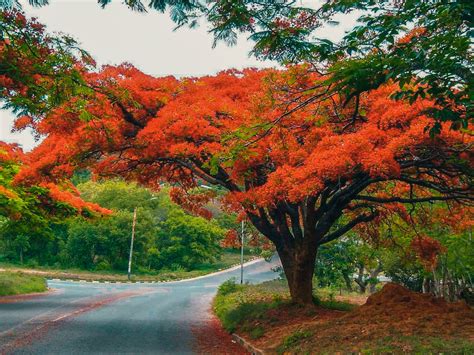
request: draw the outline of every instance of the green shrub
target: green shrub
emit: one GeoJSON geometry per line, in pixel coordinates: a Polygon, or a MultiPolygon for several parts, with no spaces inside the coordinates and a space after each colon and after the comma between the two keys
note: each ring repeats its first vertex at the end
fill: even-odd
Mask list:
{"type": "Polygon", "coordinates": [[[228,294],[236,292],[239,288],[236,282],[235,278],[231,278],[220,285],[218,289],[218,294],[224,296],[228,295],[228,294]]]}
{"type": "Polygon", "coordinates": [[[101,260],[95,267],[95,269],[99,271],[110,271],[112,268],[109,262],[105,260],[101,260]]]}

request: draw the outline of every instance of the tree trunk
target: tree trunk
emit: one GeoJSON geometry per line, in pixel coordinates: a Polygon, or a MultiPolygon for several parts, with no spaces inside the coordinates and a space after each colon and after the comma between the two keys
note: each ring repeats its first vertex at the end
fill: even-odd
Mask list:
{"type": "Polygon", "coordinates": [[[347,290],[350,292],[354,291],[353,290],[352,285],[352,281],[350,277],[347,273],[344,273],[342,274],[346,285],[347,290]]]}
{"type": "Polygon", "coordinates": [[[380,262],[378,262],[378,264],[376,268],[370,272],[370,281],[369,290],[370,294],[372,294],[376,292],[376,285],[378,282],[378,276],[382,270],[382,266],[380,262]]]}
{"type": "Polygon", "coordinates": [[[309,250],[301,245],[291,250],[284,248],[277,249],[288,282],[291,298],[294,303],[303,304],[313,304],[312,284],[317,250],[309,250]]]}
{"type": "Polygon", "coordinates": [[[359,265],[358,268],[358,277],[354,280],[357,284],[359,287],[359,291],[361,294],[365,294],[366,292],[366,290],[367,282],[363,280],[364,272],[364,267],[363,265],[359,265]]]}
{"type": "Polygon", "coordinates": [[[430,293],[430,279],[426,276],[424,276],[422,284],[422,292],[425,293],[430,293]]]}

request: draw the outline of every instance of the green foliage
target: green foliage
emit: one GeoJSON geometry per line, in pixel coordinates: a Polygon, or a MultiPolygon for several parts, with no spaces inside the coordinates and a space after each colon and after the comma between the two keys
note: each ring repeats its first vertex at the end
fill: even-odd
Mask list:
{"type": "MultiPolygon", "coordinates": [[[[239,33],[250,33],[249,38],[255,42],[252,53],[261,58],[277,60],[282,63],[295,62],[311,62],[321,71],[332,75],[326,84],[331,88],[329,93],[338,92],[345,94],[348,101],[391,80],[399,84],[400,90],[393,98],[414,101],[419,97],[432,97],[439,107],[429,112],[435,121],[430,131],[434,134],[440,131],[442,121],[451,121],[454,129],[467,128],[468,122],[472,120],[472,94],[471,89],[473,81],[471,39],[474,7],[470,0],[448,1],[398,1],[346,0],[324,1],[317,5],[300,3],[292,0],[274,1],[212,1],[208,4],[198,1],[181,0],[150,1],[149,7],[161,12],[168,12],[178,27],[186,25],[194,28],[202,16],[210,22],[215,41],[224,41],[231,45],[236,44],[239,33]],[[351,14],[359,14],[358,22],[339,40],[333,41],[320,36],[321,27],[339,25],[338,19],[351,14]]],[[[142,0],[125,1],[126,6],[137,11],[146,11],[147,7],[142,0]]],[[[111,0],[98,0],[103,8],[111,0]]],[[[32,0],[39,6],[45,5],[43,0],[32,0]]]]}
{"type": "Polygon", "coordinates": [[[249,333],[251,338],[255,340],[261,338],[265,333],[264,327],[258,326],[251,329],[249,333]]]}
{"type": "Polygon", "coordinates": [[[449,226],[434,224],[425,230],[420,231],[425,232],[432,238],[439,241],[444,249],[437,257],[436,265],[426,265],[410,248],[411,237],[398,235],[396,240],[400,248],[384,250],[383,254],[384,270],[386,276],[412,290],[417,291],[422,291],[424,282],[426,290],[441,296],[452,299],[456,299],[463,288],[474,286],[474,241],[470,231],[465,231],[461,233],[454,233],[449,226]],[[446,289],[441,285],[451,285],[446,289]]]}
{"type": "MultiPolygon", "coordinates": [[[[42,117],[52,109],[72,98],[86,97],[92,93],[92,89],[87,86],[82,76],[84,69],[93,69],[95,64],[89,54],[81,49],[73,38],[63,34],[52,35],[44,31],[44,27],[35,20],[27,20],[23,13],[14,10],[0,12],[0,42],[2,42],[2,49],[0,53],[0,77],[9,79],[0,83],[0,97],[4,108],[10,109],[18,115],[28,115],[34,119],[42,117]]],[[[80,104],[80,100],[75,100],[79,112],[85,110],[80,104]]],[[[5,7],[12,8],[4,0],[0,5],[0,10],[5,7]]],[[[41,0],[37,3],[47,3],[41,0]]]]}
{"type": "Polygon", "coordinates": [[[76,213],[75,209],[66,204],[52,200],[47,190],[39,186],[22,186],[14,183],[14,178],[21,166],[19,156],[23,154],[13,146],[4,145],[0,144],[0,191],[4,191],[0,195],[0,259],[15,260],[22,262],[24,257],[34,255],[43,262],[49,262],[48,254],[56,248],[55,242],[61,239],[55,237],[55,232],[60,232],[57,226],[61,224],[61,220],[76,213]]]}
{"type": "Polygon", "coordinates": [[[20,273],[4,272],[0,272],[0,296],[12,295],[29,293],[38,292],[43,292],[47,290],[47,286],[46,281],[44,278],[38,276],[28,275],[20,273]]]}
{"type": "Polygon", "coordinates": [[[316,263],[315,270],[316,284],[320,287],[342,287],[351,288],[352,276],[356,270],[355,263],[356,259],[357,245],[352,238],[345,238],[338,241],[335,241],[321,246],[318,251],[318,257],[316,263]]]}
{"type": "Polygon", "coordinates": [[[157,244],[160,254],[158,262],[161,267],[168,265],[179,265],[187,269],[191,268],[194,265],[207,261],[215,261],[220,250],[219,243],[224,234],[224,230],[218,227],[214,222],[206,220],[200,217],[195,217],[187,214],[182,211],[177,210],[171,212],[166,220],[160,223],[160,231],[157,240],[157,244]]]}
{"type": "Polygon", "coordinates": [[[218,294],[224,296],[225,296],[231,293],[237,292],[241,287],[237,286],[235,279],[236,278],[231,278],[233,279],[230,279],[221,284],[218,288],[218,294]]]}
{"type": "Polygon", "coordinates": [[[58,265],[64,267],[75,267],[88,270],[108,271],[112,270],[125,271],[128,263],[133,214],[133,210],[137,206],[137,218],[133,257],[133,271],[148,272],[168,269],[178,273],[201,266],[207,268],[206,263],[216,263],[222,253],[219,244],[226,231],[218,226],[216,222],[189,215],[170,200],[167,189],[155,194],[146,188],[119,180],[96,182],[89,181],[83,182],[77,185],[83,199],[113,210],[112,216],[88,219],[77,217],[68,218],[63,221],[48,219],[38,220],[31,216],[31,224],[5,219],[0,224],[0,257],[7,261],[35,262],[41,265],[58,265]]]}
{"type": "MultiPolygon", "coordinates": [[[[103,271],[105,265],[110,265],[110,269],[121,270],[125,270],[127,266],[131,232],[132,214],[122,210],[117,210],[112,217],[89,221],[78,218],[71,220],[68,227],[68,239],[66,245],[66,250],[71,265],[86,269],[90,269],[100,267],[103,271]]],[[[142,210],[140,215],[140,222],[137,226],[136,231],[136,238],[134,244],[134,254],[137,265],[142,265],[146,258],[146,251],[153,243],[153,235],[158,232],[156,225],[154,226],[149,214],[142,210]]]]}
{"type": "Polygon", "coordinates": [[[318,256],[315,266],[315,276],[316,280],[315,284],[320,287],[329,287],[335,289],[345,289],[352,292],[354,284],[357,284],[361,293],[365,292],[367,286],[371,287],[371,291],[375,291],[375,286],[378,282],[377,277],[382,270],[381,257],[380,249],[369,244],[353,233],[351,233],[345,237],[322,246],[318,249],[318,256]]]}
{"type": "Polygon", "coordinates": [[[309,331],[298,330],[284,338],[281,345],[279,346],[278,351],[279,354],[291,349],[291,348],[302,340],[311,337],[312,333],[309,331]]]}
{"type": "Polygon", "coordinates": [[[374,341],[362,350],[361,348],[361,354],[388,353],[404,353],[408,352],[416,354],[469,354],[474,352],[474,342],[464,339],[448,339],[440,337],[424,336],[401,336],[390,336],[379,338],[374,341]]]}
{"type": "Polygon", "coordinates": [[[80,191],[83,199],[94,202],[103,207],[117,211],[120,210],[132,212],[136,206],[145,209],[151,209],[157,213],[157,217],[163,219],[170,209],[174,208],[164,192],[154,196],[151,190],[141,187],[132,182],[126,182],[122,180],[110,180],[99,183],[94,182],[89,180],[78,185],[77,187],[80,191]]]}
{"type": "Polygon", "coordinates": [[[413,291],[421,292],[422,290],[423,282],[426,272],[421,264],[414,258],[396,251],[391,252],[384,253],[384,274],[394,282],[402,285],[413,291]]]}
{"type": "MultiPolygon", "coordinates": [[[[267,290],[261,291],[268,283],[264,283],[256,286],[248,285],[237,285],[234,279],[230,279],[222,284],[219,288],[216,296],[214,300],[213,308],[215,313],[221,321],[224,328],[229,332],[233,332],[240,326],[247,326],[247,330],[254,331],[254,327],[250,324],[252,320],[258,319],[264,316],[267,310],[277,307],[282,302],[280,297],[272,297],[274,290],[270,286],[270,291],[267,290]]],[[[257,334],[260,330],[256,330],[257,334]]]]}
{"type": "MultiPolygon", "coordinates": [[[[239,329],[243,331],[248,332],[250,336],[261,337],[265,330],[258,325],[263,320],[267,320],[268,316],[268,311],[280,307],[298,307],[300,306],[291,304],[287,281],[283,280],[277,280],[265,282],[255,285],[240,285],[236,284],[235,279],[231,279],[221,284],[214,300],[213,308],[215,313],[221,321],[226,330],[233,332],[239,329]]],[[[338,301],[321,293],[319,298],[315,295],[318,300],[318,305],[324,308],[345,311],[351,310],[354,306],[348,303],[338,301]]]]}

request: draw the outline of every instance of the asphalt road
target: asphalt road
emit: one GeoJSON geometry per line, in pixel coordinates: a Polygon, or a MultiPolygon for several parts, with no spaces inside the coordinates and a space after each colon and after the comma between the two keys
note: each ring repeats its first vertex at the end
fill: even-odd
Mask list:
{"type": "MultiPolygon", "coordinates": [[[[84,283],[61,281],[49,281],[49,287],[55,289],[51,293],[4,303],[0,302],[0,354],[89,354],[93,353],[112,354],[122,353],[135,354],[151,353],[156,354],[186,354],[195,352],[197,339],[195,330],[209,321],[209,306],[218,285],[232,277],[240,278],[240,270],[232,270],[193,280],[177,282],[152,284],[118,284],[84,283]]],[[[245,280],[254,283],[272,279],[278,276],[271,269],[276,262],[257,261],[245,267],[245,280]]]]}

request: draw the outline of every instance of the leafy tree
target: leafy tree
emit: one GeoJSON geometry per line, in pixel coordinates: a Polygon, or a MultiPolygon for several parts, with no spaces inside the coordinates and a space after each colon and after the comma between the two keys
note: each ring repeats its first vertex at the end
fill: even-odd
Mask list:
{"type": "Polygon", "coordinates": [[[188,215],[181,211],[176,210],[171,213],[166,220],[160,224],[160,233],[157,240],[158,258],[158,262],[161,267],[173,267],[180,266],[190,270],[193,266],[207,262],[214,262],[220,251],[219,243],[222,238],[224,231],[215,224],[206,220],[201,217],[196,217],[188,215]]]}
{"type": "Polygon", "coordinates": [[[0,236],[3,240],[5,253],[4,257],[22,262],[25,256],[35,256],[44,262],[48,262],[48,247],[52,247],[53,239],[53,226],[60,224],[63,218],[79,214],[88,217],[101,214],[107,214],[111,212],[95,204],[85,202],[79,198],[78,193],[70,184],[64,182],[57,185],[50,183],[42,183],[35,185],[27,186],[15,183],[15,179],[26,158],[20,148],[15,145],[0,142],[0,216],[4,218],[0,226],[0,236]]]}
{"type": "MultiPolygon", "coordinates": [[[[68,225],[68,238],[66,247],[68,258],[72,265],[87,269],[91,269],[95,268],[102,269],[126,270],[128,261],[128,257],[130,242],[131,228],[133,215],[125,211],[115,211],[113,216],[93,221],[89,221],[82,219],[76,219],[71,221],[68,225]]],[[[139,217],[139,221],[136,228],[136,238],[134,244],[134,260],[136,265],[144,268],[147,264],[147,251],[154,243],[155,236],[158,232],[157,226],[153,222],[153,217],[149,212],[139,208],[137,213],[139,217]]]]}
{"type": "Polygon", "coordinates": [[[133,211],[137,206],[137,220],[134,247],[134,265],[141,270],[157,270],[165,268],[181,268],[190,269],[204,262],[213,262],[220,253],[219,243],[225,232],[213,222],[186,214],[181,208],[171,202],[167,188],[157,193],[133,183],[129,183],[122,180],[109,180],[98,183],[91,181],[77,185],[83,199],[97,203],[114,211],[112,215],[106,218],[91,221],[77,218],[68,222],[68,235],[66,249],[67,259],[72,265],[88,269],[106,269],[125,270],[127,266],[133,211]]]}
{"type": "Polygon", "coordinates": [[[17,129],[35,125],[52,108],[65,101],[74,102],[74,111],[82,114],[84,102],[80,96],[87,97],[94,90],[86,85],[83,75],[86,70],[93,68],[94,64],[90,56],[84,51],[78,47],[76,42],[71,37],[64,35],[51,35],[46,33],[44,26],[33,19],[27,19],[24,14],[18,11],[0,12],[0,98],[5,108],[11,108],[19,117],[15,124],[17,129]]]}
{"type": "MultiPolygon", "coordinates": [[[[318,6],[306,5],[293,0],[271,1],[251,0],[215,1],[163,0],[150,2],[148,7],[162,12],[169,11],[172,19],[179,26],[197,26],[200,17],[205,17],[211,24],[211,29],[216,41],[222,40],[235,45],[239,33],[250,33],[249,38],[256,42],[252,53],[261,58],[275,59],[283,63],[293,62],[310,62],[317,71],[330,75],[324,84],[326,93],[343,93],[346,101],[354,100],[358,102],[361,94],[393,81],[399,84],[400,90],[392,94],[394,98],[406,98],[414,102],[419,96],[432,98],[438,105],[427,111],[437,120],[432,126],[432,133],[439,133],[442,121],[451,121],[453,128],[466,128],[472,117],[472,87],[473,81],[471,41],[474,6],[470,0],[445,1],[397,0],[351,0],[322,1],[318,6]],[[355,14],[359,14],[357,23],[337,42],[320,36],[318,30],[338,23],[337,19],[342,15],[355,14]]],[[[131,0],[123,2],[133,10],[146,11],[147,7],[142,0],[131,0]]],[[[357,109],[352,116],[354,120],[364,117],[357,109]]],[[[98,0],[104,8],[111,0],[98,0]]],[[[47,1],[32,1],[38,5],[44,5],[47,1]]],[[[315,93],[314,100],[320,99],[321,93],[315,93]]]]}
{"type": "MultiPolygon", "coordinates": [[[[77,110],[77,100],[64,101],[44,115],[36,115],[36,130],[47,137],[29,156],[29,166],[22,169],[15,178],[20,183],[36,184],[46,178],[58,182],[79,168],[92,168],[97,174],[123,176],[153,186],[165,180],[177,185],[175,196],[190,209],[201,212],[198,204],[208,201],[206,196],[189,194],[202,180],[227,190],[226,201],[236,212],[244,210],[247,217],[261,233],[274,243],[282,261],[294,302],[311,303],[312,277],[317,250],[322,245],[340,237],[355,227],[372,229],[393,214],[406,215],[404,204],[417,204],[448,200],[453,207],[473,200],[471,136],[452,131],[445,124],[435,140],[424,135],[424,128],[432,122],[425,114],[440,104],[422,95],[412,102],[392,102],[391,97],[400,89],[394,85],[384,85],[349,100],[344,87],[331,92],[326,85],[328,77],[310,70],[309,66],[290,67],[285,71],[228,71],[213,77],[179,81],[174,78],[156,78],[142,73],[128,64],[116,67],[108,66],[99,71],[83,70],[81,78],[93,92],[79,93],[83,110],[77,110]]],[[[7,90],[4,97],[11,102],[18,92],[7,90]]]]}
{"type": "Polygon", "coordinates": [[[394,234],[391,239],[396,248],[390,247],[390,244],[383,248],[382,256],[385,274],[396,282],[398,282],[415,291],[431,292],[437,296],[453,300],[460,298],[463,291],[473,287],[473,274],[474,270],[472,249],[473,243],[470,224],[464,225],[458,221],[454,224],[447,219],[441,216],[447,213],[446,209],[442,206],[436,205],[430,209],[428,214],[424,211],[418,209],[413,212],[413,219],[428,218],[425,224],[419,224],[417,229],[407,228],[401,222],[390,232],[394,234]]]}
{"type": "Polygon", "coordinates": [[[90,86],[99,83],[110,85],[110,91],[129,93],[122,101],[112,100],[100,94],[89,100],[88,109],[93,116],[104,118],[87,121],[71,114],[67,104],[57,108],[41,122],[50,129],[42,144],[31,153],[32,164],[19,173],[19,181],[36,181],[46,173],[57,179],[67,175],[67,169],[56,168],[62,166],[89,167],[100,175],[121,175],[153,186],[164,180],[181,185],[172,191],[181,191],[180,201],[195,210],[196,203],[209,201],[199,193],[194,200],[192,191],[200,180],[227,189],[226,203],[237,211],[244,209],[247,217],[275,246],[280,256],[288,279],[293,300],[304,303],[311,302],[311,282],[317,250],[322,245],[338,238],[358,225],[372,228],[394,214],[407,215],[403,204],[416,204],[437,201],[452,201],[452,207],[472,200],[472,170],[469,165],[471,138],[446,127],[435,140],[425,136],[424,129],[429,120],[423,112],[434,104],[431,100],[420,98],[412,104],[392,101],[389,96],[398,89],[389,85],[370,92],[358,102],[365,111],[365,119],[350,128],[334,109],[346,110],[343,97],[336,96],[323,102],[316,102],[285,116],[285,123],[275,127],[290,98],[295,109],[312,94],[305,94],[321,77],[317,75],[307,76],[306,68],[296,67],[283,71],[264,71],[224,72],[217,76],[179,82],[173,78],[152,78],[127,65],[107,67],[100,72],[89,74],[90,86]],[[248,143],[247,137],[253,136],[255,126],[262,130],[261,138],[248,143]],[[61,123],[62,119],[67,120],[67,131],[61,123]],[[53,120],[54,126],[45,124],[53,120]]]}
{"type": "Polygon", "coordinates": [[[165,219],[168,213],[172,210],[178,208],[170,200],[167,193],[169,189],[165,188],[158,193],[153,193],[153,191],[144,187],[138,185],[134,182],[129,182],[122,180],[117,179],[113,180],[107,180],[99,182],[89,181],[78,185],[77,188],[81,193],[81,197],[85,200],[90,201],[112,210],[122,210],[132,212],[137,206],[151,211],[155,218],[159,220],[165,219]]]}
{"type": "Polygon", "coordinates": [[[349,291],[353,291],[353,283],[357,284],[360,293],[366,293],[367,289],[371,293],[375,292],[375,287],[378,282],[378,276],[383,271],[383,267],[380,248],[369,244],[358,236],[353,234],[331,243],[321,246],[318,253],[318,257],[316,261],[315,275],[319,286],[345,287],[349,291]]]}
{"type": "Polygon", "coordinates": [[[315,275],[319,287],[340,287],[344,286],[349,291],[353,291],[353,276],[356,271],[355,263],[356,245],[352,238],[346,238],[329,243],[320,247],[317,260],[316,258],[315,275]]]}

